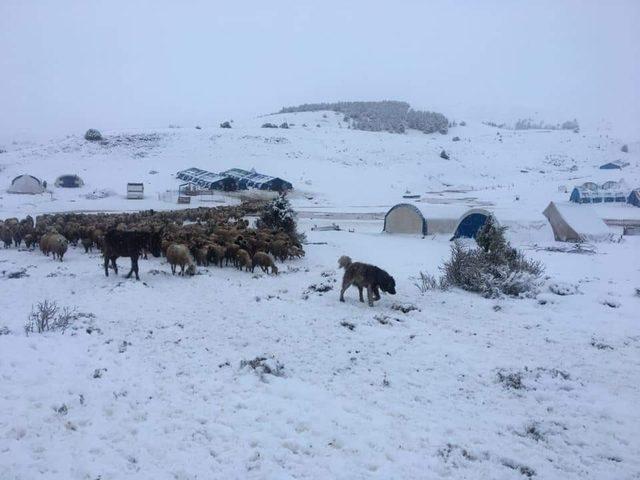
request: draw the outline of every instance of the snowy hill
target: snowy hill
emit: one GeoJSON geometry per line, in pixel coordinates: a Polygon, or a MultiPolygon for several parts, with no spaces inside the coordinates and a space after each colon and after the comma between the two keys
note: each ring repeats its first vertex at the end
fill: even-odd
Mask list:
{"type": "Polygon", "coordinates": [[[640,184],[640,150],[632,147],[629,154],[620,153],[620,146],[627,142],[596,133],[574,133],[570,131],[519,131],[501,130],[476,123],[452,128],[449,135],[427,135],[414,131],[404,134],[377,133],[348,130],[340,114],[331,111],[274,115],[233,123],[233,128],[171,128],[154,131],[103,132],[107,145],[87,141],[77,135],[39,145],[12,149],[0,155],[0,183],[4,189],[16,175],[29,173],[47,181],[50,186],[59,174],[78,173],[86,183],[80,191],[55,190],[53,202],[46,197],[23,198],[1,194],[0,213],[25,215],[34,208],[49,211],[75,209],[88,192],[107,189],[116,193],[116,197],[92,201],[82,207],[94,209],[173,208],[159,203],[157,193],[176,189],[179,183],[173,176],[176,171],[193,166],[219,172],[233,167],[250,168],[290,180],[295,188],[294,203],[299,207],[382,210],[400,201],[406,190],[422,195],[422,202],[490,206],[504,219],[541,218],[539,214],[550,200],[566,200],[567,194],[558,192],[558,186],[570,187],[588,180],[598,182],[624,178],[630,186],[640,184]],[[145,182],[146,200],[133,204],[122,201],[127,182],[145,182]],[[598,165],[620,158],[631,163],[624,171],[600,171],[598,165]],[[293,124],[290,129],[266,129],[259,126],[265,122],[293,124]],[[451,159],[445,161],[439,155],[444,149],[451,159]]]}
{"type": "MultiPolygon", "coordinates": [[[[281,263],[279,276],[246,273],[233,268],[203,267],[192,278],[174,277],[163,257],[140,261],[141,282],[114,275],[105,278],[99,253],[71,247],[61,264],[35,250],[0,249],[0,479],[185,479],[277,478],[402,479],[425,478],[576,479],[633,478],[640,469],[637,404],[640,400],[640,330],[637,322],[640,236],[575,250],[555,241],[541,212],[550,201],[567,201],[559,186],[624,179],[631,187],[640,185],[640,144],[594,132],[498,130],[472,121],[443,135],[371,133],[346,129],[341,116],[329,111],[268,116],[234,123],[232,129],[202,126],[139,131],[103,131],[105,144],[86,142],[80,134],[39,144],[0,145],[0,218],[46,212],[180,208],[161,195],[178,187],[175,171],[194,166],[218,172],[237,166],[283,177],[293,183],[292,203],[301,212],[299,228],[307,233],[306,257],[281,263]],[[490,207],[507,226],[513,244],[547,267],[540,291],[528,298],[486,298],[459,290],[420,292],[416,285],[419,271],[435,273],[450,254],[450,235],[416,236],[381,234],[381,215],[407,191],[421,195],[420,203],[438,214],[454,216],[470,206],[490,207]],[[355,287],[346,292],[346,303],[337,302],[342,273],[335,262],[341,254],[378,265],[394,276],[398,294],[383,296],[373,309],[359,302],[355,287]],[[24,326],[34,305],[46,298],[81,312],[68,331],[25,335],[24,326]],[[48,181],[52,194],[14,196],[4,191],[16,175],[29,173],[48,181]],[[51,187],[57,175],[79,174],[86,184],[77,190],[51,187]],[[145,182],[144,200],[125,200],[126,182],[145,182]],[[599,164],[622,157],[631,164],[623,170],[599,170],[599,164]],[[312,231],[312,226],[339,222],[342,231],[312,231]],[[291,129],[262,129],[261,123],[291,123],[291,129]],[[629,143],[630,153],[619,152],[622,143],[629,143]]],[[[605,205],[596,210],[604,218],[640,218],[639,207],[605,205]]]]}

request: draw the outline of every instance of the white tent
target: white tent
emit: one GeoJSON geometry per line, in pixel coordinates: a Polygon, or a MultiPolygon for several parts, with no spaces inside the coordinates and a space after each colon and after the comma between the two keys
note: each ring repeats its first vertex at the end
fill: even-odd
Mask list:
{"type": "Polygon", "coordinates": [[[385,216],[384,226],[383,231],[389,233],[416,234],[422,235],[443,234],[448,234],[454,231],[461,211],[461,207],[449,205],[419,204],[399,203],[390,208],[385,216]]]}
{"type": "Polygon", "coordinates": [[[36,194],[43,193],[45,189],[42,183],[39,179],[35,177],[30,175],[25,174],[14,178],[11,185],[7,190],[9,193],[26,194],[36,194]]]}
{"type": "Polygon", "coordinates": [[[591,207],[584,205],[578,205],[567,203],[557,203],[551,202],[544,211],[543,213],[548,220],[553,230],[556,241],[578,242],[597,241],[609,241],[615,238],[616,234],[600,219],[591,207]]]}

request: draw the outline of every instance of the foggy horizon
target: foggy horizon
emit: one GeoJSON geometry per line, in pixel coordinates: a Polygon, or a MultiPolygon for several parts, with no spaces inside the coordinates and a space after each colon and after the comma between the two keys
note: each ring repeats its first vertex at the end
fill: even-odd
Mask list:
{"type": "Polygon", "coordinates": [[[223,120],[273,113],[282,107],[305,103],[365,100],[404,100],[416,109],[440,111],[453,120],[473,115],[478,120],[511,121],[520,116],[554,123],[576,118],[585,126],[611,123],[616,132],[637,139],[640,128],[640,4],[636,2],[538,2],[528,5],[505,2],[459,2],[453,5],[425,2],[405,2],[390,8],[383,2],[326,2],[320,5],[303,2],[280,2],[274,6],[257,2],[222,6],[201,2],[175,4],[170,2],[36,3],[11,1],[0,4],[0,43],[2,47],[0,89],[2,139],[30,131],[45,134],[80,133],[87,129],[162,128],[168,125],[216,125],[223,120]]]}

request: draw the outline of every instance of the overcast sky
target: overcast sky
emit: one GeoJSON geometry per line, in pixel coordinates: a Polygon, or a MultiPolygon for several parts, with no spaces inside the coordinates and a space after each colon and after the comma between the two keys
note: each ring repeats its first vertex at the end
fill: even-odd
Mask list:
{"type": "Polygon", "coordinates": [[[0,128],[4,134],[27,130],[76,133],[91,128],[165,127],[170,123],[215,125],[224,119],[269,113],[287,105],[321,101],[395,99],[408,101],[416,108],[438,110],[453,117],[475,112],[499,122],[514,111],[538,111],[547,122],[576,117],[587,124],[604,117],[640,139],[640,0],[619,1],[475,1],[374,1],[279,1],[61,1],[0,0],[0,128]]]}

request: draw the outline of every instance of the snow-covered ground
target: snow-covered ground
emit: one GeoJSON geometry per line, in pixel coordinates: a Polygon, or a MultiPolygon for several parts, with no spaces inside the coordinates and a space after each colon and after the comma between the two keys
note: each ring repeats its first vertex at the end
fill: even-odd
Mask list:
{"type": "MultiPolygon", "coordinates": [[[[507,132],[476,124],[454,128],[449,135],[366,133],[340,128],[341,116],[330,113],[267,117],[232,128],[172,129],[154,132],[102,132],[108,137],[151,133],[157,136],[107,148],[85,142],[79,135],[41,145],[0,145],[0,184],[7,185],[19,173],[31,173],[52,183],[60,173],[79,173],[87,183],[83,188],[36,196],[0,195],[0,217],[70,210],[128,210],[178,207],[158,199],[158,193],[177,189],[176,170],[196,166],[216,171],[238,166],[280,176],[294,182],[293,204],[304,213],[299,227],[308,233],[307,257],[282,264],[280,276],[253,275],[228,268],[201,268],[194,278],[173,277],[163,258],[141,261],[141,282],[102,274],[99,254],[71,248],[63,263],[15,248],[0,251],[0,334],[0,385],[0,479],[101,479],[360,478],[631,479],[640,476],[640,326],[637,313],[640,302],[640,237],[626,237],[619,243],[596,244],[594,254],[549,251],[545,247],[559,247],[541,213],[548,202],[568,199],[558,186],[624,178],[632,186],[640,185],[640,145],[594,132],[507,132]],[[376,215],[358,220],[344,213],[380,213],[399,201],[406,190],[418,194],[437,211],[485,204],[509,225],[511,242],[546,265],[546,282],[537,298],[491,300],[460,291],[420,293],[413,282],[419,271],[436,272],[449,253],[449,236],[414,237],[381,234],[382,222],[376,215]],[[372,308],[358,302],[356,289],[347,291],[347,303],[339,303],[337,258],[343,254],[380,265],[396,278],[398,295],[386,296],[372,308]],[[33,304],[46,298],[84,313],[67,332],[25,335],[23,328],[33,304]],[[259,373],[240,363],[261,356],[284,366],[281,376],[259,373]],[[127,181],[145,181],[146,200],[128,202],[124,197],[127,181]],[[599,171],[598,164],[623,157],[632,164],[623,171],[599,171]],[[312,231],[310,227],[334,222],[325,213],[340,214],[341,232],[312,231]],[[260,122],[294,122],[291,130],[260,130],[260,122]],[[103,188],[116,195],[90,201],[84,195],[103,188]],[[548,289],[552,283],[564,284],[571,295],[559,296],[548,289]],[[404,313],[393,306],[412,304],[418,309],[404,313]],[[452,156],[449,162],[438,157],[443,147],[452,156]],[[620,153],[620,144],[629,142],[630,154],[620,153]]],[[[598,210],[605,218],[640,218],[640,209],[611,205],[598,210]]]]}

